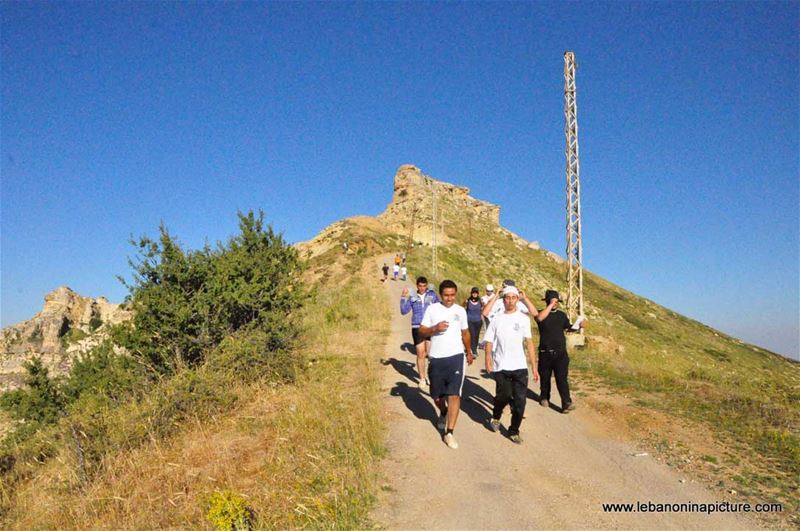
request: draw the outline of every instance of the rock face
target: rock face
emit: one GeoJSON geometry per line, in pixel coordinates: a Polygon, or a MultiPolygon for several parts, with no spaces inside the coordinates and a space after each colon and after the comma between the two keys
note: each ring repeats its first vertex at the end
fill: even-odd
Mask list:
{"type": "Polygon", "coordinates": [[[130,313],[117,304],[109,303],[104,297],[96,298],[82,297],[67,287],[60,287],[45,296],[43,309],[31,319],[5,328],[0,333],[0,392],[19,387],[24,374],[23,362],[35,356],[40,356],[52,375],[64,374],[69,371],[75,358],[93,347],[106,337],[109,326],[130,319],[130,313]]]}
{"type": "Polygon", "coordinates": [[[387,228],[402,234],[409,234],[413,224],[413,241],[430,244],[432,239],[433,201],[436,197],[438,216],[443,230],[437,232],[438,243],[445,243],[447,239],[447,226],[457,220],[462,222],[466,219],[476,223],[483,223],[499,227],[500,207],[471,197],[467,188],[436,180],[422,173],[420,169],[413,165],[406,164],[399,168],[394,178],[394,191],[391,203],[378,218],[387,228]]]}

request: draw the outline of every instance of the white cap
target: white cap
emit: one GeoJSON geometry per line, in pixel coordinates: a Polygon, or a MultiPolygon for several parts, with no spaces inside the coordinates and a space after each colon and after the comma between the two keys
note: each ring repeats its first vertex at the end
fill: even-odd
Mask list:
{"type": "Polygon", "coordinates": [[[519,292],[517,288],[513,286],[506,286],[502,291],[503,298],[507,295],[513,294],[519,296],[519,292]]]}
{"type": "Polygon", "coordinates": [[[487,292],[488,291],[494,291],[494,286],[491,284],[487,284],[485,288],[487,292]]]}

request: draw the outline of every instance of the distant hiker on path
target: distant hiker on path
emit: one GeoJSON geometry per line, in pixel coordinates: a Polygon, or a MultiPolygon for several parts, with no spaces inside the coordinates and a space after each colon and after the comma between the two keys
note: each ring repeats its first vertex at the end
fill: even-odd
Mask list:
{"type": "Polygon", "coordinates": [[[348,250],[348,244],[345,240],[342,244],[342,246],[344,254],[346,254],[348,250]]]}
{"type": "Polygon", "coordinates": [[[396,281],[398,280],[399,275],[400,271],[400,267],[398,264],[394,264],[393,269],[393,280],[396,281]]]}
{"type": "Polygon", "coordinates": [[[419,387],[429,387],[428,375],[426,369],[426,360],[427,352],[430,341],[422,336],[419,332],[420,324],[427,308],[432,305],[439,302],[439,298],[434,291],[428,288],[428,282],[425,277],[421,276],[416,279],[416,292],[409,297],[408,294],[408,288],[404,288],[402,294],[400,302],[400,310],[402,315],[406,315],[410,310],[412,313],[411,324],[412,340],[414,344],[417,358],[417,366],[419,377],[419,387]]]}
{"type": "Polygon", "coordinates": [[[482,313],[483,304],[479,296],[479,287],[473,287],[470,293],[470,297],[466,299],[463,305],[467,313],[468,325],[470,334],[471,344],[473,354],[477,356],[477,351],[480,332],[483,326],[482,313]]]}
{"type": "Polygon", "coordinates": [[[407,268],[404,264],[400,269],[400,276],[402,281],[406,281],[407,279],[407,268]]]}
{"type": "Polygon", "coordinates": [[[511,441],[518,444],[522,442],[519,431],[524,415],[528,382],[527,360],[533,371],[533,381],[539,381],[536,356],[532,340],[530,317],[516,310],[520,292],[512,285],[503,289],[503,299],[504,311],[492,319],[485,335],[486,347],[485,367],[487,372],[492,374],[496,383],[496,391],[490,428],[495,432],[499,431],[501,414],[506,405],[510,404],[512,415],[508,433],[511,441]],[[527,353],[528,361],[523,350],[523,343],[527,353]]]}
{"type": "Polygon", "coordinates": [[[385,262],[382,268],[383,273],[383,277],[382,282],[385,282],[388,278],[389,268],[387,264],[385,262]]]}
{"type": "MultiPolygon", "coordinates": [[[[561,413],[567,413],[575,408],[570,396],[568,380],[568,372],[569,358],[566,346],[565,330],[571,329],[578,330],[569,321],[568,315],[557,309],[560,298],[558,292],[554,290],[547,290],[543,300],[547,302],[547,306],[535,316],[540,335],[538,368],[541,376],[540,406],[548,408],[551,391],[551,374],[555,374],[556,384],[561,400],[561,413]]],[[[581,329],[585,326],[586,320],[578,318],[578,325],[581,329]]]]}
{"type": "Polygon", "coordinates": [[[396,254],[394,259],[394,263],[395,265],[400,266],[402,261],[400,255],[401,254],[396,254]]]}
{"type": "Polygon", "coordinates": [[[443,440],[452,450],[459,447],[454,435],[454,431],[460,407],[460,400],[467,364],[472,364],[474,358],[470,343],[466,312],[464,308],[456,304],[457,286],[452,280],[443,280],[439,286],[439,292],[442,302],[431,305],[425,312],[419,331],[422,336],[431,338],[429,375],[430,379],[430,394],[441,413],[437,426],[445,431],[443,440]]]}

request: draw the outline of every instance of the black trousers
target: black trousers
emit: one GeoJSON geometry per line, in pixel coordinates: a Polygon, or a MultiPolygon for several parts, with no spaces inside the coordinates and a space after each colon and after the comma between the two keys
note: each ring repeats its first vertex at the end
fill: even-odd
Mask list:
{"type": "Polygon", "coordinates": [[[480,332],[483,324],[482,321],[468,321],[468,325],[470,336],[473,355],[477,356],[477,350],[479,339],[480,332]]]}
{"type": "Polygon", "coordinates": [[[555,373],[556,384],[561,400],[562,408],[571,402],[568,380],[568,373],[569,357],[566,351],[543,350],[539,350],[538,369],[540,376],[541,399],[545,399],[550,400],[551,390],[551,376],[555,373]]]}
{"type": "Polygon", "coordinates": [[[499,420],[506,405],[511,404],[511,410],[512,414],[511,423],[509,427],[509,435],[518,434],[521,423],[523,418],[526,405],[526,398],[528,383],[528,373],[527,369],[520,369],[511,371],[498,371],[492,373],[496,382],[496,395],[494,401],[493,418],[499,420]]]}

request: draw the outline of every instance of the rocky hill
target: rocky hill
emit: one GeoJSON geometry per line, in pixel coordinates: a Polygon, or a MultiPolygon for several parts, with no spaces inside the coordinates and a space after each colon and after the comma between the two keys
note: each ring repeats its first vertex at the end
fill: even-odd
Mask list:
{"type": "Polygon", "coordinates": [[[20,386],[24,372],[23,362],[33,357],[40,357],[53,376],[68,372],[75,358],[95,345],[106,336],[108,327],[128,319],[131,314],[119,305],[110,303],[103,297],[95,298],[83,297],[67,287],[60,287],[45,296],[43,310],[29,320],[4,328],[0,334],[0,392],[20,386]]]}

